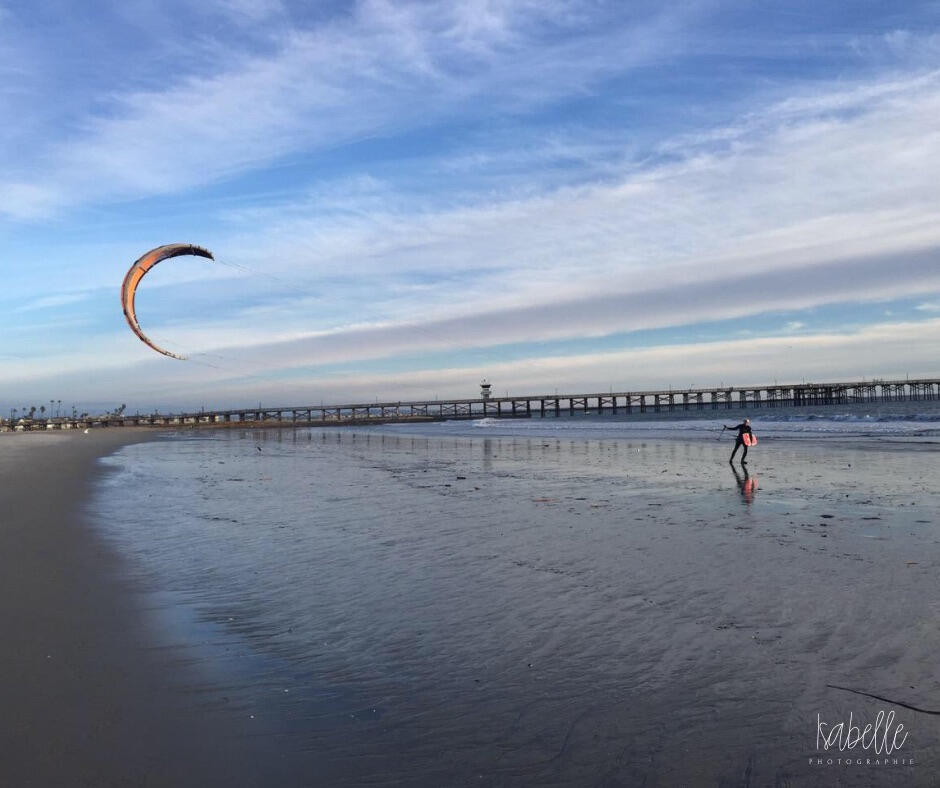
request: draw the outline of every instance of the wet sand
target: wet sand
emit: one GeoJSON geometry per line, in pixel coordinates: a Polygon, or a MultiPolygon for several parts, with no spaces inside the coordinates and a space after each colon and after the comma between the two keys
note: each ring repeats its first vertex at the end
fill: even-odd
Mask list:
{"type": "MultiPolygon", "coordinates": [[[[940,580],[937,571],[940,513],[936,450],[925,447],[768,442],[750,454],[750,478],[726,464],[729,444],[522,439],[360,440],[343,444],[362,466],[377,469],[382,513],[375,512],[356,547],[368,572],[383,575],[381,595],[348,586],[334,602],[374,633],[379,617],[354,613],[354,607],[381,610],[394,624],[381,628],[392,675],[411,672],[422,688],[421,698],[409,697],[406,684],[376,682],[375,694],[386,699],[384,725],[399,717],[398,734],[438,785],[474,774],[485,783],[502,785],[825,786],[935,785],[940,761],[940,718],[827,687],[836,684],[940,711],[940,685],[935,656],[940,648],[940,580]],[[817,720],[874,723],[879,710],[893,710],[911,736],[893,757],[914,757],[915,768],[809,763],[816,756],[817,720]],[[397,577],[408,563],[415,568],[410,584],[397,577]],[[435,749],[452,759],[447,767],[435,762],[435,749]],[[407,658],[398,653],[403,639],[410,644],[407,658]]],[[[856,745],[855,750],[822,754],[823,759],[876,758],[856,745]]],[[[384,754],[364,747],[380,764],[384,754]]]]}
{"type": "MultiPolygon", "coordinates": [[[[96,457],[135,437],[102,431],[86,436],[0,436],[3,475],[6,518],[0,534],[0,608],[8,633],[1,646],[6,714],[0,782],[17,785],[393,785],[830,786],[933,785],[940,766],[940,718],[828,687],[835,683],[927,709],[940,709],[940,577],[937,573],[940,515],[935,449],[766,443],[752,453],[749,479],[728,467],[726,444],[532,439],[435,439],[355,433],[316,433],[305,455],[292,449],[290,432],[253,436],[244,453],[257,481],[233,479],[236,457],[207,461],[203,484],[208,539],[241,483],[265,492],[271,531],[239,500],[224,545],[234,558],[231,597],[218,602],[218,622],[239,611],[222,648],[193,649],[153,627],[154,586],[143,592],[109,541],[90,528],[79,507],[96,457]],[[915,767],[815,766],[817,713],[825,721],[874,722],[878,710],[893,710],[911,735],[895,757],[914,757],[915,767]],[[310,515],[297,522],[270,503],[293,495],[310,515]],[[252,654],[233,672],[219,656],[234,650],[252,654]],[[262,573],[244,584],[246,565],[262,573]]],[[[174,575],[174,585],[208,583],[194,540],[191,575],[174,575]]],[[[224,563],[214,554],[206,599],[226,586],[224,563]]],[[[166,545],[166,570],[179,568],[174,544],[166,545]]]]}
{"type": "Polygon", "coordinates": [[[217,704],[204,698],[205,675],[186,661],[184,652],[167,646],[144,624],[139,591],[125,579],[120,559],[92,533],[84,512],[97,458],[129,443],[154,439],[154,433],[125,428],[61,434],[0,434],[0,508],[4,512],[0,529],[0,680],[2,687],[0,710],[0,784],[7,786],[158,786],[262,784],[262,775],[277,778],[280,766],[265,744],[251,741],[217,704]]]}

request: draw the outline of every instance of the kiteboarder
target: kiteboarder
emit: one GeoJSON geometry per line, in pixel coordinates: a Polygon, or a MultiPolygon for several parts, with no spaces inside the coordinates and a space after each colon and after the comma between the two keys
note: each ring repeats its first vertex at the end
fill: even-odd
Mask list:
{"type": "Polygon", "coordinates": [[[753,435],[750,425],[750,420],[746,417],[743,422],[737,425],[731,427],[724,425],[724,429],[733,430],[738,432],[733,451],[729,461],[733,463],[734,457],[740,447],[744,447],[741,459],[742,465],[747,465],[746,458],[748,450],[748,446],[751,445],[751,439],[753,435]],[[745,441],[745,435],[749,437],[745,441]]]}

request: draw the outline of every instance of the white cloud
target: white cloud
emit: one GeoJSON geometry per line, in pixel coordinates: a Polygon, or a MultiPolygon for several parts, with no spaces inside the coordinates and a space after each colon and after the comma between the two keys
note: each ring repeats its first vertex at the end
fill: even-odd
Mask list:
{"type": "MultiPolygon", "coordinates": [[[[218,257],[279,276],[271,290],[256,274],[242,280],[250,297],[236,298],[239,281],[223,283],[231,308],[180,311],[152,329],[187,353],[223,351],[243,363],[277,367],[359,361],[425,351],[582,337],[857,301],[917,297],[928,312],[939,289],[940,71],[923,71],[805,86],[780,102],[741,100],[742,115],[731,123],[668,138],[639,160],[629,128],[578,129],[560,122],[543,134],[529,127],[516,142],[508,130],[487,144],[415,157],[410,173],[372,174],[357,165],[312,186],[303,201],[289,194],[259,202],[239,192],[219,218],[198,209],[192,222],[169,220],[170,227],[208,226],[207,237],[181,238],[210,246],[218,257]],[[545,171],[558,162],[578,162],[569,181],[545,171]],[[464,189],[454,175],[482,180],[464,189]]],[[[590,92],[609,74],[625,75],[689,44],[681,11],[602,30],[586,25],[585,4],[518,2],[420,3],[363,2],[312,29],[289,30],[277,0],[217,0],[205,13],[267,20],[265,45],[232,49],[224,69],[184,70],[159,88],[135,88],[95,98],[95,114],[72,119],[64,135],[7,163],[0,178],[0,212],[12,217],[51,217],[60,209],[190,189],[301,152],[321,152],[343,142],[477,116],[483,103],[488,117],[512,117],[553,99],[590,92]]],[[[70,268],[80,260],[84,286],[116,283],[136,255],[123,238],[116,245],[60,249],[70,268]]],[[[75,352],[37,358],[9,370],[11,380],[97,368],[99,361],[75,352]]],[[[4,280],[32,302],[22,312],[50,306],[25,262],[4,280]]],[[[107,363],[112,370],[128,370],[142,354],[131,334],[117,334],[107,363]]],[[[0,110],[11,112],[29,91],[10,96],[0,87],[0,110]]],[[[198,386],[198,378],[173,367],[166,382],[198,386]]],[[[880,44],[911,49],[906,33],[880,44]]],[[[146,284],[157,295],[162,272],[155,272],[146,284]]],[[[0,53],[0,76],[17,64],[0,53]]],[[[142,221],[116,209],[117,223],[142,221]]]]}
{"type": "MultiPolygon", "coordinates": [[[[289,366],[333,363],[389,357],[408,352],[456,351],[470,347],[490,347],[510,343],[542,342],[699,323],[776,311],[789,311],[843,301],[895,299],[917,288],[929,293],[940,291],[940,267],[935,266],[936,251],[893,257],[878,256],[832,261],[802,269],[762,270],[760,266],[748,273],[704,276],[691,268],[678,269],[656,279],[646,277],[630,290],[613,289],[580,297],[559,296],[524,306],[510,301],[503,306],[497,294],[488,302],[475,298],[467,308],[413,318],[410,300],[395,308],[395,319],[364,321],[354,326],[352,316],[341,325],[310,332],[302,326],[317,324],[316,304],[303,300],[289,306],[289,318],[283,318],[284,306],[240,313],[229,320],[179,323],[162,329],[162,335],[170,333],[178,344],[193,351],[220,352],[248,364],[263,360],[265,364],[289,366]]],[[[755,328],[779,324],[757,317],[755,328]]]]}
{"type": "Polygon", "coordinates": [[[519,395],[553,391],[576,393],[616,390],[622,391],[725,384],[739,386],[812,380],[817,382],[882,377],[937,377],[935,349],[940,341],[940,318],[923,322],[880,323],[852,332],[744,339],[561,356],[541,355],[518,360],[469,365],[430,370],[417,369],[377,374],[354,373],[324,377],[309,375],[286,379],[265,367],[233,368],[226,359],[208,361],[215,366],[158,360],[143,362],[131,368],[92,368],[50,377],[37,370],[36,376],[15,383],[11,380],[0,387],[0,400],[16,401],[40,388],[75,401],[100,400],[102,390],[122,391],[121,399],[136,407],[186,408],[208,400],[214,406],[248,406],[260,400],[269,405],[313,404],[323,400],[334,403],[372,401],[377,396],[385,400],[458,397],[475,394],[480,377],[491,379],[497,390],[519,395]]]}
{"type": "MultiPolygon", "coordinates": [[[[261,293],[273,284],[271,296],[234,311],[203,310],[151,329],[187,354],[219,349],[250,364],[264,356],[268,365],[318,364],[370,359],[403,353],[591,336],[821,306],[829,303],[929,296],[940,291],[940,216],[934,200],[934,184],[940,181],[940,144],[932,128],[939,116],[920,110],[940,103],[940,85],[917,78],[901,102],[894,87],[888,105],[869,101],[877,90],[857,94],[868,104],[838,121],[819,124],[814,116],[754,137],[734,152],[701,156],[625,176],[617,183],[565,188],[535,197],[440,211],[419,211],[387,184],[368,177],[321,188],[308,202],[283,211],[234,215],[235,225],[254,228],[212,245],[217,257],[271,270],[278,280],[252,275],[242,280],[247,293],[261,293]],[[924,158],[909,159],[910,149],[919,149],[924,158]]],[[[183,270],[166,266],[149,275],[148,288],[158,286],[161,276],[183,270]]],[[[135,359],[132,341],[119,363],[135,359]]]]}
{"type": "MultiPolygon", "coordinates": [[[[189,76],[163,90],[139,91],[113,97],[109,114],[85,117],[83,133],[56,144],[42,158],[53,166],[39,169],[35,180],[27,184],[43,194],[24,203],[0,201],[0,210],[14,218],[39,217],[60,206],[175,192],[252,168],[299,150],[322,149],[346,141],[426,124],[434,119],[473,111],[473,103],[484,99],[490,108],[516,112],[523,106],[583,89],[601,74],[626,69],[653,56],[664,40],[646,33],[672,23],[667,16],[606,34],[602,48],[591,37],[564,41],[541,37],[538,31],[563,19],[567,3],[489,2],[480,16],[460,4],[445,2],[392,4],[381,0],[359,3],[350,17],[325,23],[311,30],[280,30],[277,50],[272,56],[232,52],[227,70],[210,75],[189,76]],[[616,59],[602,53],[616,51],[616,59]]],[[[0,195],[10,192],[11,185],[0,182],[0,195]]]]}
{"type": "Polygon", "coordinates": [[[893,54],[908,61],[934,63],[940,54],[940,35],[933,33],[925,33],[903,29],[898,29],[887,33],[883,37],[884,42],[893,54]]]}
{"type": "Polygon", "coordinates": [[[940,302],[924,302],[914,307],[919,311],[936,312],[940,311],[940,302]]]}
{"type": "Polygon", "coordinates": [[[21,313],[47,309],[52,309],[63,306],[80,302],[88,299],[90,294],[82,292],[74,292],[72,293],[60,293],[41,296],[18,306],[13,309],[12,313],[17,314],[21,313]]]}
{"type": "Polygon", "coordinates": [[[282,0],[214,0],[208,5],[233,18],[236,22],[246,24],[256,24],[273,16],[278,16],[286,12],[282,0]]]}
{"type": "MultiPolygon", "coordinates": [[[[631,294],[660,290],[675,294],[665,316],[679,323],[707,314],[708,319],[857,299],[896,298],[935,292],[940,224],[934,184],[940,181],[940,75],[935,74],[804,100],[806,114],[798,119],[791,102],[784,122],[754,131],[724,153],[709,152],[710,143],[689,142],[681,161],[623,174],[614,182],[566,187],[535,196],[513,197],[436,210],[418,205],[386,184],[364,181],[335,195],[323,191],[312,200],[240,218],[253,229],[220,243],[219,256],[265,269],[297,282],[301,295],[327,288],[340,301],[354,279],[374,284],[371,298],[350,303],[365,320],[426,322],[456,316],[486,320],[493,311],[518,309],[522,325],[535,307],[621,295],[631,305],[631,294]],[[747,285],[747,299],[733,297],[736,279],[747,285]],[[724,281],[728,289],[725,299],[708,287],[724,281]],[[841,109],[838,118],[827,115],[831,106],[841,109]],[[709,293],[704,305],[697,292],[709,293]],[[420,296],[410,286],[421,283],[420,296]]],[[[622,311],[621,328],[636,327],[633,317],[649,310],[622,311]]],[[[593,330],[567,318],[558,323],[573,332],[593,330]]],[[[597,323],[595,332],[617,329],[597,323]]],[[[315,331],[331,327],[314,321],[315,331]]]]}

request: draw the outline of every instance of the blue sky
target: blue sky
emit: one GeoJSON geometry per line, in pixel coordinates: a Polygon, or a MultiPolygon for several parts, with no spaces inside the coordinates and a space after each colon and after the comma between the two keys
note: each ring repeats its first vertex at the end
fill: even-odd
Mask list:
{"type": "Polygon", "coordinates": [[[709,2],[645,3],[555,1],[296,3],[279,0],[0,2],[0,362],[0,409],[60,400],[87,410],[123,403],[141,409],[466,396],[485,375],[500,393],[597,390],[940,374],[940,3],[709,2]],[[191,358],[187,363],[159,356],[137,340],[124,323],[117,296],[126,268],[148,249],[174,241],[210,247],[219,262],[177,257],[150,272],[137,297],[141,325],[156,342],[191,358]]]}

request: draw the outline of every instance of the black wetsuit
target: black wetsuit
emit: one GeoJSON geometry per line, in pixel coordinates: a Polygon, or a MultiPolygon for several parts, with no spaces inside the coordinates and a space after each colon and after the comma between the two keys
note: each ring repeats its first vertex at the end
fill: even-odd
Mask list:
{"type": "Polygon", "coordinates": [[[735,455],[740,447],[743,447],[743,453],[741,459],[742,463],[745,463],[748,450],[748,446],[744,442],[743,437],[745,434],[752,435],[753,433],[749,424],[744,422],[733,427],[726,427],[726,429],[737,430],[738,434],[732,454],[729,461],[733,461],[735,455]]]}

